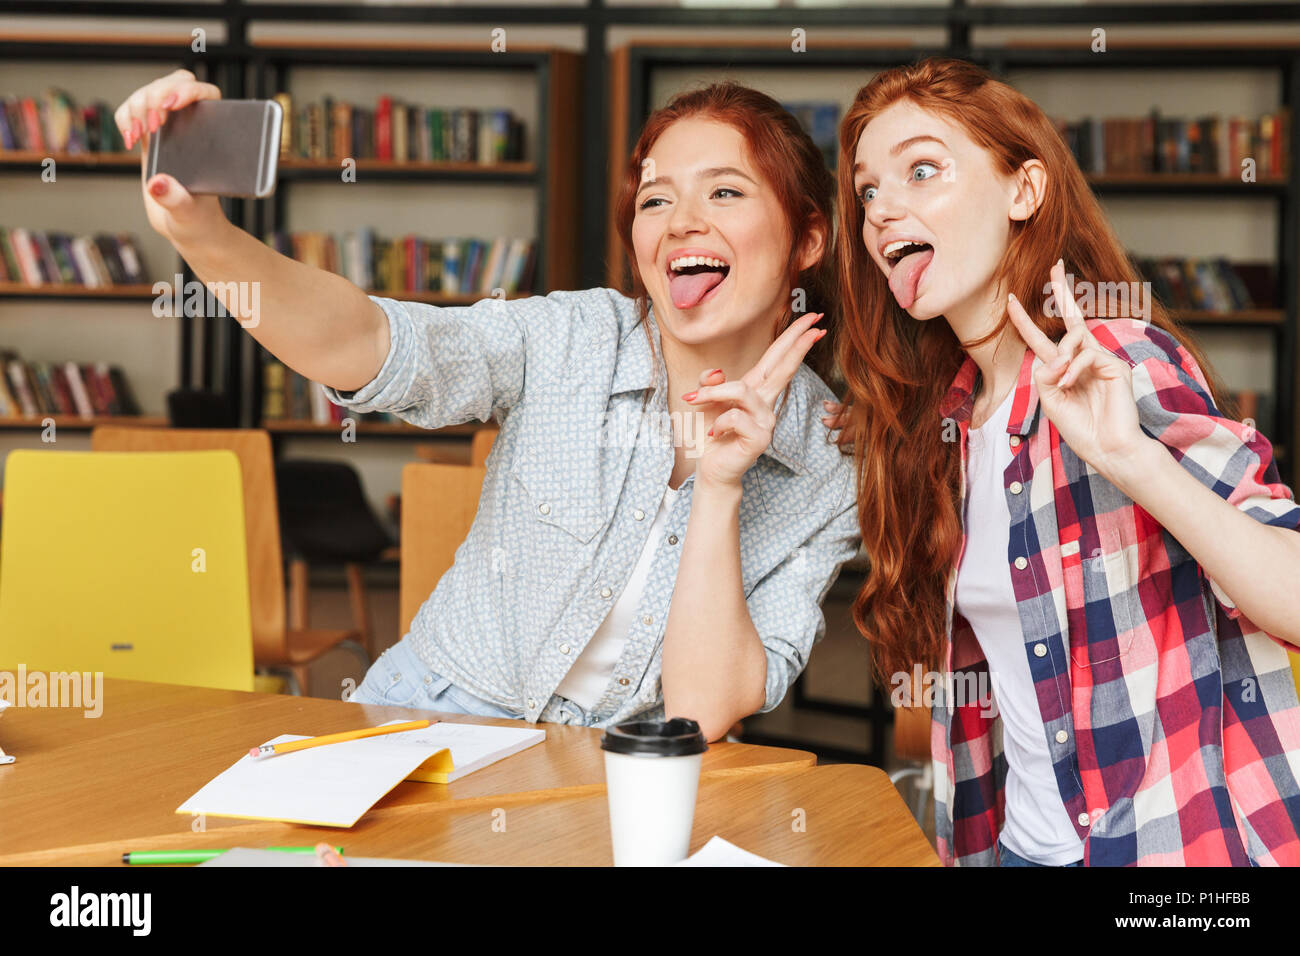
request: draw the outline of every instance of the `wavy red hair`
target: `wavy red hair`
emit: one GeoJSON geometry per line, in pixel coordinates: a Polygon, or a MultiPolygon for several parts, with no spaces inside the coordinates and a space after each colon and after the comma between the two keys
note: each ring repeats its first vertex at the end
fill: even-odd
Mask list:
{"type": "MultiPolygon", "coordinates": [[[[1009,245],[995,280],[1016,295],[1046,334],[1056,340],[1064,334],[1063,320],[1046,315],[1043,288],[1052,265],[1061,257],[1076,280],[1119,283],[1140,280],[1066,144],[1048,117],[1028,98],[968,61],[931,57],[913,64],[881,72],[859,91],[841,126],[836,247],[842,284],[839,362],[848,390],[848,419],[838,441],[855,452],[860,528],[872,569],[852,608],[855,624],[871,642],[876,677],[884,684],[919,663],[931,671],[941,669],[947,637],[945,587],[962,539],[959,505],[960,452],[957,443],[941,441],[940,403],[966,356],[946,320],[917,321],[900,308],[863,243],[864,206],[853,190],[852,170],[861,133],[873,118],[896,102],[909,101],[959,127],[988,152],[995,169],[1009,177],[1028,159],[1040,159],[1047,171],[1044,194],[1029,220],[1012,222],[1009,245]]],[[[1174,335],[1202,366],[1220,407],[1223,391],[1201,351],[1154,299],[1149,321],[1174,335]]],[[[1005,317],[985,341],[1000,333],[1010,319],[1005,317]]]]}

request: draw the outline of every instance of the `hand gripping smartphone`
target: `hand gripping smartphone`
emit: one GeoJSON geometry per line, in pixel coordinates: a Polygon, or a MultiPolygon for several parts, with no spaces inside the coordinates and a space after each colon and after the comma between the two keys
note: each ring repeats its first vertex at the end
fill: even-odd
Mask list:
{"type": "Polygon", "coordinates": [[[146,180],[160,172],[175,177],[190,193],[263,199],[274,191],[279,153],[283,110],[275,100],[199,100],[169,114],[166,121],[151,137],[146,166],[146,180]]]}

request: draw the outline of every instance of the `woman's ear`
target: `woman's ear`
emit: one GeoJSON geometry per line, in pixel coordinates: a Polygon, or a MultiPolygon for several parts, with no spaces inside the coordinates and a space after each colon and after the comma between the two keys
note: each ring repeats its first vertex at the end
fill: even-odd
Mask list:
{"type": "Polygon", "coordinates": [[[822,255],[825,248],[827,231],[824,224],[819,220],[810,224],[805,236],[799,258],[798,269],[801,272],[811,267],[822,255]]]}
{"type": "Polygon", "coordinates": [[[1024,162],[1013,176],[1014,190],[1008,215],[1010,219],[1021,221],[1029,219],[1043,201],[1047,182],[1047,173],[1044,165],[1039,159],[1029,159],[1024,162]]]}

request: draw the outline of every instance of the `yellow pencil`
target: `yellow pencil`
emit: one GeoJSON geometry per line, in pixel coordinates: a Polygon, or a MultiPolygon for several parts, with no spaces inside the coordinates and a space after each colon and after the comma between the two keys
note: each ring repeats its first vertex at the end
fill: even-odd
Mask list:
{"type": "Polygon", "coordinates": [[[280,754],[323,745],[368,737],[430,727],[431,721],[424,719],[415,721],[387,725],[308,738],[297,741],[275,744],[268,744],[250,749],[249,755],[253,757],[280,754]]]}

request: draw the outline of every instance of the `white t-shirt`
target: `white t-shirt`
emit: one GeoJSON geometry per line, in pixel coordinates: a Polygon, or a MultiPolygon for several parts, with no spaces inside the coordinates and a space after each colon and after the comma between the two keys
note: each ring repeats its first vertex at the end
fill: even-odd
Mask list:
{"type": "Polygon", "coordinates": [[[1011,518],[1005,495],[1004,474],[1014,458],[1006,432],[1015,388],[1011,389],[997,411],[981,426],[968,431],[966,541],[957,581],[956,608],[972,627],[987,660],[993,692],[1003,723],[1003,745],[1008,767],[1005,787],[1004,824],[1000,839],[1013,852],[1041,865],[1063,865],[1083,858],[1083,847],[1060,797],[1028,661],[1008,563],[1011,518]]]}
{"type": "Polygon", "coordinates": [[[680,492],[665,485],[662,499],[641,554],[626,585],[605,619],[574,662],[572,667],[554,692],[588,710],[592,709],[603,695],[622,652],[646,583],[655,553],[671,510],[680,492]]]}

